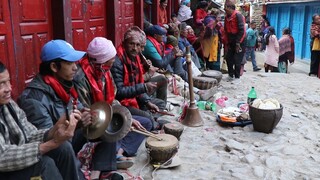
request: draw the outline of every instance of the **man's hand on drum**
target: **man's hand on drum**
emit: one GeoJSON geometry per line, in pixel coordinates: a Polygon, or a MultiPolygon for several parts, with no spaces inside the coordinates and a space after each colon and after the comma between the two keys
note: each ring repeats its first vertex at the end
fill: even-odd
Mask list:
{"type": "Polygon", "coordinates": [[[152,113],[159,112],[159,107],[158,106],[154,104],[149,101],[147,104],[147,106],[152,113]]]}
{"type": "Polygon", "coordinates": [[[80,111],[76,109],[73,111],[78,112],[81,114],[81,119],[79,119],[79,120],[84,128],[85,127],[86,127],[92,124],[92,118],[90,110],[91,109],[85,108],[81,110],[81,113],[80,111]]]}
{"type": "Polygon", "coordinates": [[[140,122],[134,119],[133,118],[132,125],[135,129],[142,130],[146,131],[146,129],[142,126],[140,122]]]}

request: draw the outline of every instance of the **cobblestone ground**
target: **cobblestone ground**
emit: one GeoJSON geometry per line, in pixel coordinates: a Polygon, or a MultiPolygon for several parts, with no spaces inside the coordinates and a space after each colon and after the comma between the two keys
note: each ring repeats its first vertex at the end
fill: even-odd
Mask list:
{"type": "MultiPolygon", "coordinates": [[[[245,67],[247,71],[241,78],[241,83],[236,85],[226,81],[225,76],[216,90],[229,97],[228,106],[235,106],[240,102],[245,102],[251,86],[255,87],[259,98],[263,99],[270,98],[276,98],[283,106],[283,116],[276,128],[269,134],[254,131],[253,125],[248,125],[244,127],[224,127],[219,125],[216,121],[214,112],[208,111],[200,111],[202,117],[204,121],[204,125],[200,127],[186,127],[179,142],[179,147],[178,154],[181,160],[181,165],[177,167],[169,169],[161,169],[155,170],[152,166],[148,164],[148,155],[144,142],[141,146],[135,159],[135,165],[128,170],[133,176],[140,176],[145,179],[174,180],[191,180],[196,179],[200,180],[217,179],[229,180],[238,179],[244,180],[253,179],[265,179],[269,180],[278,179],[283,179],[287,180],[296,179],[316,179],[320,177],[320,171],[319,167],[320,159],[320,79],[307,76],[309,66],[307,63],[298,61],[290,68],[290,74],[269,73],[259,72],[253,72],[251,62],[248,62],[245,67]]],[[[174,118],[168,117],[162,117],[165,119],[175,121],[179,116],[179,106],[172,111],[176,116],[174,118]]],[[[258,63],[262,68],[263,58],[262,53],[258,53],[258,63]]],[[[183,98],[173,96],[169,96],[169,101],[173,99],[182,103],[183,98]]]]}

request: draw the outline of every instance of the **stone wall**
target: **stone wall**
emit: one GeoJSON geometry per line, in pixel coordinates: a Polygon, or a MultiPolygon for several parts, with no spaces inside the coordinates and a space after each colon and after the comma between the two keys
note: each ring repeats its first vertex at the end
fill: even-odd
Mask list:
{"type": "Polygon", "coordinates": [[[255,21],[257,25],[257,29],[260,30],[260,26],[261,18],[263,7],[262,5],[251,5],[252,8],[251,9],[252,12],[251,17],[251,21],[255,21]]]}

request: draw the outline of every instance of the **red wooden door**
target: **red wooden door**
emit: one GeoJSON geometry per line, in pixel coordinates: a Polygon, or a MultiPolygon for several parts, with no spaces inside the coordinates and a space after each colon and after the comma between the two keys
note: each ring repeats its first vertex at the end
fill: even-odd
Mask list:
{"type": "Polygon", "coordinates": [[[116,14],[118,15],[118,19],[117,17],[118,22],[116,24],[116,34],[115,34],[117,39],[121,40],[120,43],[123,39],[123,36],[127,29],[132,26],[134,25],[134,21],[135,15],[134,17],[135,11],[134,0],[119,0],[118,2],[119,4],[119,6],[116,10],[116,14]]]}
{"type": "Polygon", "coordinates": [[[13,34],[15,46],[16,67],[16,71],[18,87],[18,92],[22,92],[26,84],[35,76],[38,71],[39,66],[40,62],[40,55],[42,46],[47,42],[52,39],[51,11],[51,0],[18,0],[14,1],[10,1],[11,13],[13,28],[13,34]]]}
{"type": "Polygon", "coordinates": [[[71,9],[72,27],[72,31],[73,45],[75,49],[80,50],[86,51],[88,45],[93,38],[99,36],[106,37],[106,15],[105,11],[106,9],[106,5],[105,0],[71,0],[71,9]]]}
{"type": "Polygon", "coordinates": [[[9,64],[13,88],[13,97],[16,98],[23,90],[27,82],[31,80],[38,71],[40,60],[40,52],[42,47],[48,40],[52,39],[51,14],[51,0],[17,0],[13,1],[1,0],[1,18],[3,22],[0,26],[0,31],[2,38],[1,55],[5,62],[9,64]]]}
{"type": "Polygon", "coordinates": [[[13,86],[14,84],[13,90],[14,90],[13,94],[16,94],[16,89],[15,87],[16,83],[16,79],[14,75],[16,73],[15,68],[14,48],[13,44],[12,33],[11,21],[9,5],[7,0],[0,0],[0,61],[4,63],[9,71],[12,77],[11,76],[12,81],[11,82],[13,86]]]}

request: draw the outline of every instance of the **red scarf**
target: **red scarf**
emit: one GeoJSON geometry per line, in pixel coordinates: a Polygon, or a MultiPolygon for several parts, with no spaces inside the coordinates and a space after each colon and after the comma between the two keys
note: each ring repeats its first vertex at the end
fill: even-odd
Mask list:
{"type": "Polygon", "coordinates": [[[92,94],[94,102],[103,101],[105,100],[108,104],[112,104],[113,101],[115,97],[114,91],[114,87],[112,79],[110,73],[110,67],[108,66],[103,66],[99,65],[99,67],[94,68],[90,65],[89,61],[86,57],[85,59],[82,59],[79,63],[83,70],[93,90],[92,94]],[[105,79],[105,95],[103,94],[103,90],[102,77],[106,78],[105,79]]]}
{"type": "Polygon", "coordinates": [[[73,86],[70,90],[70,95],[65,91],[65,90],[60,83],[55,77],[48,75],[47,75],[43,77],[44,82],[53,88],[53,89],[60,99],[66,104],[68,104],[70,101],[70,96],[71,95],[75,101],[73,102],[76,102],[78,97],[78,95],[74,87],[73,86]]]}
{"type": "MultiPolygon", "coordinates": [[[[124,86],[132,86],[139,83],[144,83],[143,72],[143,68],[140,60],[140,56],[138,54],[136,57],[136,62],[131,61],[131,60],[126,54],[124,49],[122,45],[119,45],[117,49],[117,55],[122,63],[123,65],[124,86]],[[127,66],[127,65],[132,66],[135,62],[135,65],[138,69],[139,73],[135,74],[132,74],[131,69],[129,73],[127,66]],[[129,77],[129,76],[133,76],[135,77],[134,81],[136,82],[130,82],[129,77]]],[[[137,108],[139,108],[138,102],[137,102],[136,98],[128,98],[121,100],[120,103],[125,106],[129,106],[137,108]]]]}
{"type": "Polygon", "coordinates": [[[154,46],[161,57],[163,56],[164,48],[160,48],[163,47],[164,47],[163,41],[162,43],[159,43],[156,39],[151,36],[147,36],[147,40],[148,38],[149,40],[154,46]]]}
{"type": "Polygon", "coordinates": [[[164,52],[165,52],[165,55],[167,55],[171,53],[174,47],[174,46],[170,44],[166,44],[165,46],[166,48],[164,52]]]}

